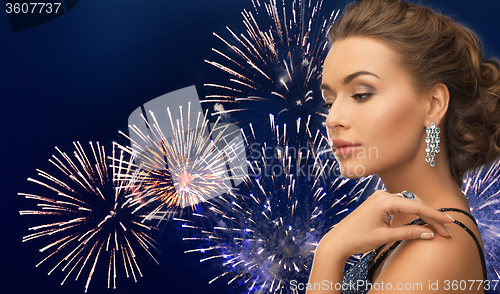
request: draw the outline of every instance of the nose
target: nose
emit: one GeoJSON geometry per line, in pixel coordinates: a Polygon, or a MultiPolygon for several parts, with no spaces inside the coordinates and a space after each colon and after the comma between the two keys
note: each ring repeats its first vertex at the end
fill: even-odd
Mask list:
{"type": "Polygon", "coordinates": [[[328,115],[326,119],[326,125],[329,130],[333,130],[337,131],[342,128],[348,128],[347,113],[347,108],[345,104],[346,99],[339,97],[332,106],[329,111],[328,115]]]}

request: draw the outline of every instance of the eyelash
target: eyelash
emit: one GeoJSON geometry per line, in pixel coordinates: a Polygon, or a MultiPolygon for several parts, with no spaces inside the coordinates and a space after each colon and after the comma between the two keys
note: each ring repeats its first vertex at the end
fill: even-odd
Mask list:
{"type": "MultiPolygon", "coordinates": [[[[363,102],[370,98],[373,94],[371,93],[359,93],[351,96],[351,97],[356,99],[358,103],[359,102],[363,102]]],[[[328,109],[332,107],[333,103],[327,103],[321,107],[326,108],[328,109]]]]}
{"type": "Polygon", "coordinates": [[[350,97],[355,98],[358,100],[358,102],[362,102],[366,100],[370,97],[371,97],[372,93],[357,93],[359,94],[354,94],[354,95],[350,97]]]}

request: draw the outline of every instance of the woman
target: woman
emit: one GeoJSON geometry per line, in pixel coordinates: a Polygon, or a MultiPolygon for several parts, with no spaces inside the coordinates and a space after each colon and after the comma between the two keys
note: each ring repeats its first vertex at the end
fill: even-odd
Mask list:
{"type": "Polygon", "coordinates": [[[323,237],[317,248],[306,293],[363,293],[376,291],[414,293],[443,293],[458,289],[468,293],[485,293],[491,285],[487,286],[482,241],[466,199],[460,188],[464,171],[495,160],[500,154],[500,83],[498,62],[484,59],[480,45],[472,32],[449,19],[427,8],[394,0],[361,0],[350,6],[342,18],[331,27],[329,35],[332,45],[325,62],[321,89],[329,111],[326,123],[330,139],[343,176],[348,178],[377,174],[384,182],[387,192],[377,191],[332,230],[323,237]],[[362,260],[343,275],[343,269],[348,256],[369,251],[362,260]]]}

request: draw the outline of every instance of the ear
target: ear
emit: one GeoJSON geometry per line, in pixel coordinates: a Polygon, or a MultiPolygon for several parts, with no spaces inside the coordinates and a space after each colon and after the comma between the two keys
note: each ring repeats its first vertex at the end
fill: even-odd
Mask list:
{"type": "Polygon", "coordinates": [[[426,126],[430,126],[431,122],[433,122],[438,126],[439,126],[447,111],[449,104],[450,94],[447,86],[443,83],[438,83],[433,86],[432,90],[430,91],[428,104],[425,122],[426,126]]]}

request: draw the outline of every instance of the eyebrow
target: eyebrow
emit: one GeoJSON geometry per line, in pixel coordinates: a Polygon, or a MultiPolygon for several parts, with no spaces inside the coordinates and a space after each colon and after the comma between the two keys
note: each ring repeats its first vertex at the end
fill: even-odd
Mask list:
{"type": "MultiPolygon", "coordinates": [[[[348,84],[354,79],[359,76],[364,75],[370,75],[380,79],[376,74],[366,71],[359,71],[354,73],[353,73],[345,77],[344,78],[341,82],[343,85],[347,85],[348,84]]],[[[331,90],[329,86],[325,84],[321,84],[320,89],[322,89],[331,90]]]]}

